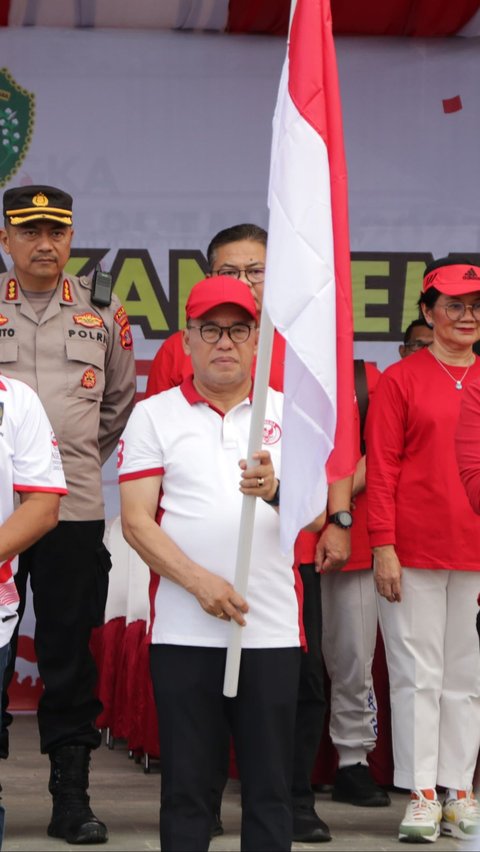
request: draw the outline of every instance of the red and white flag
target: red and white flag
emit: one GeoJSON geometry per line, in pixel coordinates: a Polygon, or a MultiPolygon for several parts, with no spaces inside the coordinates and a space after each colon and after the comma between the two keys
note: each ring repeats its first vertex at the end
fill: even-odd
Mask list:
{"type": "Polygon", "coordinates": [[[335,452],[329,465],[329,480],[338,479],[351,475],[355,466],[353,407],[353,336],[347,183],[340,98],[329,0],[297,0],[291,24],[289,46],[282,74],[274,119],[269,188],[269,230],[264,301],[270,319],[287,341],[281,487],[281,525],[282,549],[287,550],[293,543],[299,530],[326,508],[327,480],[325,466],[335,442],[335,452]]]}

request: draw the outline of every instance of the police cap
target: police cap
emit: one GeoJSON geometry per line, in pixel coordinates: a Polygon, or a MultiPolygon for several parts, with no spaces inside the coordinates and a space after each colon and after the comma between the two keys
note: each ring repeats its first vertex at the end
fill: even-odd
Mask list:
{"type": "Polygon", "coordinates": [[[69,194],[55,187],[44,185],[30,185],[10,189],[5,192],[3,198],[3,213],[6,220],[12,225],[20,225],[35,220],[48,220],[67,225],[72,225],[72,213],[73,199],[69,194]]]}

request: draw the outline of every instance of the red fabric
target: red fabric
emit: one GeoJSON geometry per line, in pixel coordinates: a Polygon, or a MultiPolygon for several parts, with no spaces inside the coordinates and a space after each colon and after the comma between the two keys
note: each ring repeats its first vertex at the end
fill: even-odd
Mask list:
{"type": "MultiPolygon", "coordinates": [[[[480,361],[477,357],[463,380],[464,390],[457,390],[453,380],[426,348],[389,367],[381,376],[368,413],[366,435],[367,457],[368,521],[371,547],[394,544],[401,564],[410,567],[434,569],[480,570],[478,543],[480,536],[480,520],[471,509],[460,478],[455,453],[455,432],[465,387],[480,377],[480,361]]],[[[448,365],[448,371],[458,380],[465,372],[465,368],[448,365]]]]}
{"type": "Polygon", "coordinates": [[[0,26],[7,26],[8,22],[10,7],[10,0],[0,0],[0,26]]]}
{"type": "MultiPolygon", "coordinates": [[[[478,9],[478,0],[408,0],[365,0],[360,4],[348,0],[331,0],[334,34],[410,36],[442,36],[454,34],[466,24],[478,9]]],[[[262,33],[271,35],[286,36],[289,22],[291,0],[230,0],[227,31],[234,33],[262,33]]],[[[7,26],[11,2],[7,0],[0,0],[0,26],[7,26]]],[[[111,25],[115,25],[113,13],[111,25]]]]}
{"type": "Polygon", "coordinates": [[[289,54],[289,94],[299,113],[322,138],[328,151],[332,221],[334,239],[337,376],[337,415],[334,452],[329,459],[329,482],[340,479],[352,474],[357,460],[356,453],[355,426],[352,415],[354,392],[353,365],[353,318],[349,234],[347,173],[343,137],[343,128],[335,49],[332,35],[330,10],[328,0],[297,0],[290,33],[289,54]]]}
{"type": "Polygon", "coordinates": [[[461,403],[460,415],[457,426],[456,435],[456,453],[461,479],[471,505],[474,511],[480,515],[480,385],[480,381],[475,381],[465,389],[461,403]]]}
{"type": "Polygon", "coordinates": [[[119,658],[117,662],[117,675],[115,687],[113,720],[111,726],[113,738],[125,739],[128,743],[132,719],[135,691],[135,674],[139,647],[145,636],[145,620],[138,619],[126,626],[122,638],[119,658]]]}
{"type": "Polygon", "coordinates": [[[115,691],[122,639],[125,631],[125,617],[121,616],[110,620],[100,627],[92,631],[90,643],[90,649],[96,663],[98,674],[96,693],[103,706],[103,710],[95,722],[98,728],[111,728],[114,720],[114,707],[115,691]]]}
{"type": "MultiPolygon", "coordinates": [[[[334,34],[405,36],[442,36],[454,34],[468,22],[478,9],[478,0],[405,0],[365,0],[361,3],[356,3],[351,0],[331,0],[334,34]]],[[[232,32],[266,33],[285,36],[288,31],[290,0],[230,0],[228,30],[232,32]]]]}
{"type": "Polygon", "coordinates": [[[158,758],[160,753],[158,730],[158,723],[149,666],[149,645],[146,637],[138,646],[136,656],[133,683],[134,692],[128,743],[130,749],[137,752],[147,754],[151,757],[158,758]]]}
{"type": "MultiPolygon", "coordinates": [[[[145,398],[180,385],[193,371],[190,357],[184,351],[182,343],[183,331],[178,331],[168,337],[159,349],[152,362],[147,382],[145,398]]],[[[276,331],[274,335],[269,385],[275,390],[283,391],[283,377],[285,357],[285,341],[276,331]]],[[[254,372],[255,362],[251,371],[254,372]]]]}
{"type": "Polygon", "coordinates": [[[230,0],[227,30],[233,33],[265,33],[282,36],[287,34],[290,14],[290,0],[272,0],[260,2],[256,0],[230,0]]]}

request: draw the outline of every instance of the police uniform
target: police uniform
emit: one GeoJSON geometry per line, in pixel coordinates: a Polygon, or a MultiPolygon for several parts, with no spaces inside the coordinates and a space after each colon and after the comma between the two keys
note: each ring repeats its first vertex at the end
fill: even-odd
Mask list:
{"type": "MultiPolygon", "coordinates": [[[[91,281],[61,273],[58,284],[40,318],[12,269],[0,277],[0,371],[28,383],[38,394],[48,414],[59,444],[68,490],[61,507],[59,525],[20,557],[18,584],[25,590],[27,574],[30,574],[36,619],[35,644],[39,669],[45,688],[39,703],[38,718],[42,753],[52,754],[65,746],[81,746],[88,750],[98,747],[101,735],[94,725],[102,706],[94,695],[96,668],[88,647],[92,627],[102,622],[108,584],[109,555],[103,544],[104,512],[101,483],[101,467],[115,447],[133,406],[135,390],[135,370],[131,332],[125,310],[114,295],[108,308],[91,304],[91,281]]],[[[4,215],[11,226],[44,219],[71,225],[71,197],[57,188],[36,186],[13,189],[4,194],[4,215]]],[[[69,842],[94,842],[90,839],[74,840],[72,835],[69,842]]]]}

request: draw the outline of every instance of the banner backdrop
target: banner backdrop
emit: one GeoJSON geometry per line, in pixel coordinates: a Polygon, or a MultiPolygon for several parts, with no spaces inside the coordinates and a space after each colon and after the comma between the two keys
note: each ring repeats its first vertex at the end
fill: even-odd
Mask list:
{"type": "MultiPolygon", "coordinates": [[[[131,319],[137,362],[139,395],[144,391],[149,362],[166,336],[183,324],[184,305],[190,288],[206,272],[206,247],[217,230],[246,220],[267,226],[266,204],[272,120],[285,45],[284,38],[184,32],[38,29],[0,29],[0,187],[41,182],[60,186],[74,195],[74,250],[69,270],[88,274],[98,262],[113,274],[115,288],[131,319]]],[[[433,256],[467,252],[480,260],[478,199],[480,116],[480,46],[478,38],[420,39],[336,38],[348,167],[356,356],[375,361],[381,369],[396,359],[403,329],[415,315],[423,265],[433,256]]],[[[115,468],[113,459],[105,466],[104,481],[108,518],[119,512],[115,468]]],[[[26,635],[23,665],[31,656],[26,635]]],[[[21,631],[28,634],[28,618],[21,631]]]]}

